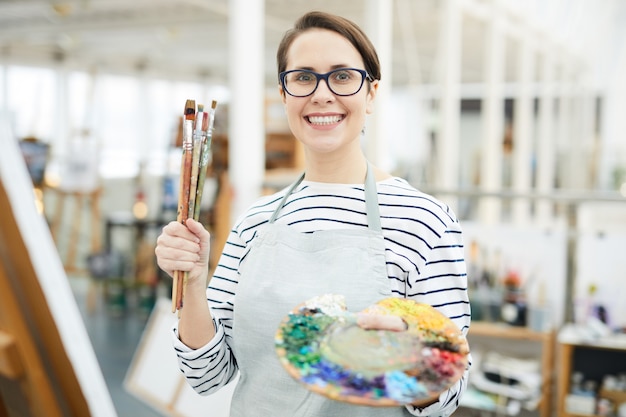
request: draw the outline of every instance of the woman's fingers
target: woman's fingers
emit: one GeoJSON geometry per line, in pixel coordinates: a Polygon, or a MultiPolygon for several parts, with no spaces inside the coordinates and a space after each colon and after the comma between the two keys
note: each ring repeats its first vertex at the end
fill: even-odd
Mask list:
{"type": "Polygon", "coordinates": [[[400,316],[378,314],[364,313],[359,313],[357,316],[357,324],[362,328],[368,330],[378,330],[401,331],[407,330],[407,324],[400,316]]]}
{"type": "MultiPolygon", "coordinates": [[[[200,242],[200,238],[194,233],[185,225],[176,221],[172,221],[163,228],[159,239],[169,241],[175,239],[179,239],[188,241],[198,243],[200,242]]],[[[191,224],[200,225],[201,228],[202,225],[192,220],[188,220],[187,223],[191,224]]]]}
{"type": "Polygon", "coordinates": [[[178,222],[172,222],[165,226],[157,239],[157,244],[155,250],[158,266],[172,276],[175,270],[186,271],[190,271],[196,267],[202,268],[208,260],[208,255],[210,236],[201,223],[189,219],[185,225],[178,222]]]}
{"type": "Polygon", "coordinates": [[[167,272],[176,270],[187,271],[193,268],[200,259],[200,255],[196,252],[190,251],[182,251],[178,249],[173,249],[169,247],[157,246],[155,249],[155,253],[157,257],[157,262],[158,266],[167,272]]]}
{"type": "Polygon", "coordinates": [[[197,239],[198,243],[204,242],[208,243],[210,238],[210,234],[208,232],[201,223],[190,218],[186,223],[186,230],[192,233],[197,239]]]}
{"type": "Polygon", "coordinates": [[[197,239],[198,249],[197,253],[199,256],[198,262],[202,264],[205,263],[208,265],[208,261],[210,249],[210,235],[209,233],[200,222],[191,219],[187,221],[187,227],[190,232],[192,232],[197,239]]]}

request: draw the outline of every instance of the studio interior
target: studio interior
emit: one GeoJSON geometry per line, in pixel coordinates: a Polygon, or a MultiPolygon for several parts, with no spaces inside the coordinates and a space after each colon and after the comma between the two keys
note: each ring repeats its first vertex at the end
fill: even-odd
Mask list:
{"type": "Polygon", "coordinates": [[[206,398],[195,394],[180,375],[171,344],[173,280],[156,266],[155,244],[162,227],[178,218],[183,157],[185,105],[191,99],[211,115],[207,161],[200,169],[196,215],[211,233],[210,269],[215,267],[235,218],[254,200],[287,187],[302,173],[305,155],[290,131],[278,87],[275,48],[297,17],[312,9],[332,12],[353,20],[365,30],[378,50],[383,74],[373,113],[368,116],[361,144],[368,160],[451,206],[462,226],[472,320],[468,338],[473,360],[468,387],[454,416],[538,416],[543,417],[626,416],[626,48],[626,0],[355,0],[339,2],[328,0],[17,0],[0,2],[0,215],[2,219],[0,254],[0,416],[55,416],[228,417],[232,386],[206,398]],[[42,414],[42,403],[59,409],[59,414],[42,414]],[[76,370],[69,376],[60,370],[61,364],[76,370]]]}

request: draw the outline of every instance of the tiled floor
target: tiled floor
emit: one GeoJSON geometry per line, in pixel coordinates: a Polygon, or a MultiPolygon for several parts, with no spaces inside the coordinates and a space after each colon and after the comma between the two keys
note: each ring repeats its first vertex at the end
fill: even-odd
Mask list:
{"type": "Polygon", "coordinates": [[[102,291],[90,285],[89,279],[81,277],[69,277],[70,282],[104,377],[115,407],[119,417],[160,417],[164,416],[125,390],[123,382],[148,318],[148,314],[142,312],[129,303],[129,307],[122,314],[110,314],[103,300],[102,291]]]}

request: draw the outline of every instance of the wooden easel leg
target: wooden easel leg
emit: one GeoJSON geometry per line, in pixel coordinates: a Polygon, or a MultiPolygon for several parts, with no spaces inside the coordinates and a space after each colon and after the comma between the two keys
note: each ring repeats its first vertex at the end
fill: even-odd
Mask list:
{"type": "Polygon", "coordinates": [[[91,219],[91,247],[92,253],[98,253],[101,249],[101,235],[100,230],[101,226],[100,221],[100,211],[99,200],[101,191],[96,189],[91,195],[91,213],[90,211],[91,219]]]}
{"type": "MultiPolygon", "coordinates": [[[[95,190],[90,196],[90,201],[91,231],[90,229],[91,237],[91,247],[92,255],[101,251],[100,222],[100,208],[99,204],[100,190],[95,190]]],[[[96,282],[93,277],[90,277],[86,304],[87,310],[91,315],[96,311],[97,301],[102,291],[102,286],[100,282],[96,282]]]]}
{"type": "Polygon", "coordinates": [[[179,379],[171,399],[170,403],[166,405],[166,408],[170,411],[174,412],[178,401],[183,389],[187,383],[182,375],[179,378],[179,379]]]}
{"type": "Polygon", "coordinates": [[[58,231],[63,218],[64,205],[65,201],[65,194],[61,193],[57,193],[57,198],[55,211],[54,216],[51,227],[51,233],[54,240],[58,247],[59,242],[58,241],[58,231]]]}
{"type": "Polygon", "coordinates": [[[3,397],[1,393],[0,394],[0,417],[9,417],[8,412],[8,411],[5,406],[3,397]]]}
{"type": "Polygon", "coordinates": [[[67,264],[65,268],[69,271],[76,271],[76,259],[77,245],[80,233],[82,217],[81,215],[81,211],[83,204],[83,197],[80,193],[75,193],[74,196],[75,199],[74,214],[71,220],[71,232],[68,244],[67,264]]]}
{"type": "Polygon", "coordinates": [[[86,308],[88,313],[91,314],[95,313],[97,309],[98,298],[99,299],[102,292],[102,287],[99,282],[96,282],[93,278],[89,278],[89,283],[86,298],[86,308]]]}

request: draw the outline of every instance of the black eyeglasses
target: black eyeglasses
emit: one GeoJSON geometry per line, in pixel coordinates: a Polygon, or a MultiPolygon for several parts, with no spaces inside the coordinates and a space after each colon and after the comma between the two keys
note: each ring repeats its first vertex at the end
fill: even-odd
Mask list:
{"type": "Polygon", "coordinates": [[[287,94],[296,97],[305,97],[314,93],[319,85],[320,80],[324,80],[332,93],[338,96],[349,96],[358,93],[362,87],[366,77],[369,81],[373,81],[372,77],[365,70],[353,68],[341,68],[322,74],[307,70],[292,70],[281,72],[279,76],[282,87],[287,94]]]}

